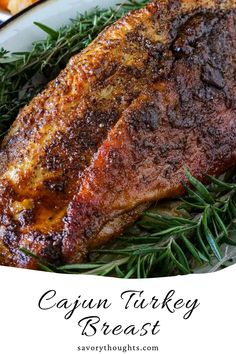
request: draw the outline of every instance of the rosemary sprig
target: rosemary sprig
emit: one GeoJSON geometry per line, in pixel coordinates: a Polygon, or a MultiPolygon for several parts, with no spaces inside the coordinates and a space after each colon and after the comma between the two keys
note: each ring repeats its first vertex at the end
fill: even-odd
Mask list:
{"type": "MultiPolygon", "coordinates": [[[[56,268],[39,259],[39,264],[46,270],[67,273],[116,276],[122,278],[143,278],[155,276],[163,276],[175,274],[191,274],[195,269],[208,264],[208,268],[212,263],[212,269],[221,267],[230,260],[223,253],[227,245],[227,255],[230,254],[229,245],[236,246],[235,236],[236,208],[236,183],[227,180],[227,174],[219,179],[208,177],[211,184],[207,187],[186,172],[190,187],[186,185],[186,196],[181,200],[163,203],[144,213],[138,221],[117,240],[90,253],[88,263],[64,265],[56,268]]],[[[33,256],[29,252],[25,251],[28,255],[33,256]]]]}
{"type": "MultiPolygon", "coordinates": [[[[167,203],[169,208],[159,205],[143,214],[138,222],[117,240],[89,254],[88,263],[68,265],[57,267],[49,264],[42,259],[37,260],[43,270],[48,271],[67,273],[104,275],[117,276],[121,278],[163,276],[174,274],[188,274],[207,264],[207,270],[216,269],[229,264],[231,255],[235,260],[236,210],[236,191],[235,172],[231,171],[219,179],[208,177],[210,185],[206,187],[186,171],[190,186],[185,185],[186,195],[184,199],[167,203]]],[[[78,16],[69,25],[56,30],[50,28],[42,24],[36,23],[48,36],[45,40],[34,42],[31,51],[11,54],[2,49],[0,51],[0,136],[5,133],[16,116],[19,110],[23,106],[52,79],[56,76],[65,65],[70,57],[84,48],[107,26],[111,24],[127,12],[144,6],[149,0],[130,0],[114,9],[98,10],[78,16]]],[[[37,257],[29,251],[22,249],[28,256],[37,257]]]]}
{"type": "Polygon", "coordinates": [[[32,44],[32,49],[28,52],[8,53],[3,49],[0,50],[0,135],[4,134],[10,126],[21,108],[51,80],[55,78],[68,61],[71,56],[79,52],[87,46],[105,27],[110,25],[129,11],[140,8],[146,4],[149,0],[126,0],[128,1],[114,8],[103,10],[98,8],[91,12],[79,15],[67,26],[63,26],[58,31],[36,22],[35,24],[48,35],[45,40],[37,41],[32,44]]]}
{"type": "Polygon", "coordinates": [[[186,172],[191,187],[186,187],[186,196],[172,208],[171,213],[159,208],[145,212],[139,221],[118,240],[105,247],[90,253],[90,258],[93,263],[84,264],[66,265],[58,268],[57,271],[62,272],[83,273],[101,275],[112,275],[124,278],[135,277],[139,278],[175,274],[188,274],[201,265],[213,263],[215,259],[222,263],[223,247],[227,244],[236,245],[232,236],[235,231],[236,205],[236,184],[227,180],[227,175],[220,179],[208,177],[211,184],[207,187],[186,172]]]}

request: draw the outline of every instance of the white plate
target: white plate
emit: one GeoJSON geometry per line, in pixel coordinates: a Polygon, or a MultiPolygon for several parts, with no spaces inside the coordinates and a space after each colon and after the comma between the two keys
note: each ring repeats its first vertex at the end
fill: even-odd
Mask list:
{"type": "Polygon", "coordinates": [[[91,10],[98,6],[102,8],[114,7],[120,0],[48,0],[46,1],[41,1],[23,12],[11,18],[3,26],[0,30],[0,46],[10,51],[22,51],[29,50],[33,41],[45,38],[45,34],[38,27],[33,24],[36,21],[44,24],[56,29],[61,26],[69,23],[71,18],[75,18],[78,13],[83,13],[91,10]]]}
{"type": "Polygon", "coordinates": [[[12,16],[8,13],[10,12],[7,12],[0,10],[0,22],[4,22],[10,18],[12,16]]]}

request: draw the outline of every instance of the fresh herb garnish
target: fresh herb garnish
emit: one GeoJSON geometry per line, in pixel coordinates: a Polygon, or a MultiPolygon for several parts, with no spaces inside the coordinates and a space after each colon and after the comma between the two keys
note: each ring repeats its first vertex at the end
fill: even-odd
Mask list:
{"type": "MultiPolygon", "coordinates": [[[[216,266],[216,260],[221,263],[226,244],[236,246],[234,238],[235,234],[236,210],[236,183],[230,183],[233,175],[226,175],[219,180],[209,177],[210,184],[207,188],[187,172],[187,176],[192,188],[186,187],[186,195],[182,200],[176,201],[174,208],[170,212],[160,211],[161,205],[156,209],[146,212],[137,223],[118,240],[90,254],[94,269],[90,268],[91,263],[87,264],[87,274],[112,275],[124,278],[136,277],[143,278],[154,276],[163,276],[180,273],[187,274],[206,263],[216,266]]],[[[86,264],[82,265],[68,265],[58,268],[58,271],[86,272],[86,264]]],[[[170,209],[174,202],[168,204],[170,209]]]]}
{"type": "MultiPolygon", "coordinates": [[[[67,273],[105,275],[117,276],[121,278],[163,276],[174,274],[188,274],[208,263],[207,271],[216,270],[228,264],[232,258],[236,258],[236,243],[234,239],[236,232],[235,224],[236,216],[236,183],[234,179],[235,173],[231,171],[219,179],[209,178],[210,185],[206,187],[186,172],[191,188],[186,186],[186,197],[173,202],[161,203],[147,212],[123,235],[117,240],[89,254],[88,263],[61,266],[57,268],[40,259],[37,260],[43,270],[67,273]]],[[[127,3],[120,5],[115,9],[102,10],[98,9],[92,12],[80,15],[67,26],[61,28],[57,31],[42,24],[36,23],[48,36],[46,40],[34,42],[30,52],[9,54],[4,49],[0,50],[0,134],[4,134],[16,116],[20,108],[44,87],[46,83],[58,75],[59,71],[65,66],[71,56],[79,52],[89,44],[106,26],[110,25],[128,11],[140,8],[146,4],[149,0],[129,0],[127,3]]],[[[30,251],[22,249],[28,256],[35,257],[30,251]]]]}
{"type": "MultiPolygon", "coordinates": [[[[43,269],[65,273],[104,275],[116,276],[122,278],[143,278],[155,276],[163,276],[175,274],[188,274],[193,272],[201,266],[209,264],[208,270],[221,268],[236,255],[236,247],[233,254],[229,246],[236,246],[235,236],[236,232],[236,184],[234,180],[235,172],[231,171],[218,179],[207,177],[210,183],[207,188],[199,181],[186,172],[191,188],[186,186],[186,196],[182,199],[170,202],[161,203],[156,207],[144,213],[138,222],[117,240],[113,241],[97,250],[90,252],[88,263],[66,265],[56,268],[45,263],[39,259],[39,264],[43,269]]],[[[27,250],[22,251],[32,256],[27,250]]]]}
{"type": "Polygon", "coordinates": [[[71,56],[79,52],[83,49],[106,27],[110,25],[129,11],[143,7],[149,0],[128,0],[127,2],[114,8],[103,10],[98,8],[91,12],[79,15],[69,25],[62,27],[57,31],[39,23],[35,23],[39,28],[45,32],[48,36],[45,40],[37,41],[32,44],[32,49],[28,52],[21,52],[9,54],[4,49],[0,49],[0,136],[6,132],[22,107],[32,99],[50,80],[54,79],[65,66],[71,56]]]}

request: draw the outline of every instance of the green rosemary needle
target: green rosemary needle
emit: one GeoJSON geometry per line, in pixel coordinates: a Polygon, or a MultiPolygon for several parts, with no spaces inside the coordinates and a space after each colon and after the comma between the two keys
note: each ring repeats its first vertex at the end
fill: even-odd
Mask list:
{"type": "MultiPolygon", "coordinates": [[[[162,202],[143,214],[138,221],[117,240],[111,242],[107,245],[89,253],[88,263],[64,265],[56,268],[46,263],[41,259],[38,260],[43,269],[65,273],[87,274],[116,276],[122,278],[129,278],[133,277],[140,278],[178,274],[191,274],[195,269],[207,264],[216,267],[216,259],[222,268],[230,259],[222,255],[227,245],[227,253],[229,245],[236,247],[235,235],[236,231],[235,227],[236,213],[236,183],[232,183],[232,178],[228,181],[228,173],[219,179],[208,177],[210,184],[207,188],[199,181],[186,172],[191,187],[186,187],[186,196],[180,200],[162,202]]],[[[35,257],[28,250],[23,250],[27,255],[35,257]]]]}
{"type": "MultiPolygon", "coordinates": [[[[235,222],[236,218],[236,191],[235,170],[230,171],[219,179],[208,177],[210,183],[206,188],[201,182],[192,177],[190,173],[186,170],[189,186],[185,185],[187,195],[182,199],[161,203],[142,215],[138,221],[117,240],[99,249],[90,252],[87,263],[79,264],[72,264],[56,267],[38,258],[39,265],[43,270],[64,273],[88,274],[116,276],[122,278],[142,278],[175,274],[189,274],[207,265],[207,271],[218,269],[230,263],[231,258],[235,260],[236,256],[236,244],[235,240],[236,232],[235,222]]],[[[111,24],[127,12],[144,6],[149,0],[130,0],[114,9],[97,9],[89,13],[79,15],[68,25],[56,30],[39,23],[34,23],[47,34],[47,38],[33,43],[31,51],[18,53],[7,53],[4,49],[0,49],[0,136],[5,134],[21,108],[64,68],[70,57],[84,48],[107,26],[111,24]]],[[[21,249],[29,257],[37,257],[28,250],[21,249]]]]}
{"type": "Polygon", "coordinates": [[[32,97],[42,90],[48,82],[55,78],[58,74],[65,66],[71,56],[79,52],[83,49],[106,27],[110,25],[129,11],[143,7],[149,0],[129,0],[114,8],[104,9],[97,8],[93,11],[78,15],[71,23],[56,30],[37,22],[34,24],[47,34],[47,38],[44,40],[33,42],[31,51],[27,52],[9,53],[2,48],[0,51],[0,136],[5,134],[21,108],[30,101],[32,97]]]}

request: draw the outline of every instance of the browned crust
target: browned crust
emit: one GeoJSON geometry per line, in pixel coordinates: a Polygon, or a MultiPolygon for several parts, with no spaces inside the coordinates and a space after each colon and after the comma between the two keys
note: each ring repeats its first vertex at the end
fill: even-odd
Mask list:
{"type": "MultiPolygon", "coordinates": [[[[128,221],[137,217],[133,209],[150,201],[179,194],[183,189],[180,182],[184,179],[184,166],[188,166],[192,173],[200,178],[206,172],[216,174],[224,170],[234,162],[235,138],[235,25],[234,21],[236,2],[232,1],[190,1],[152,1],[145,9],[129,14],[105,31],[84,51],[71,59],[66,69],[20,113],[9,133],[3,141],[0,157],[0,264],[36,268],[35,262],[19,252],[19,247],[24,247],[54,263],[66,261],[71,262],[81,260],[89,248],[101,243],[101,239],[112,236],[112,232],[106,233],[104,227],[116,218],[121,231],[128,221]]],[[[114,233],[118,234],[119,230],[115,222],[114,233]]]]}

